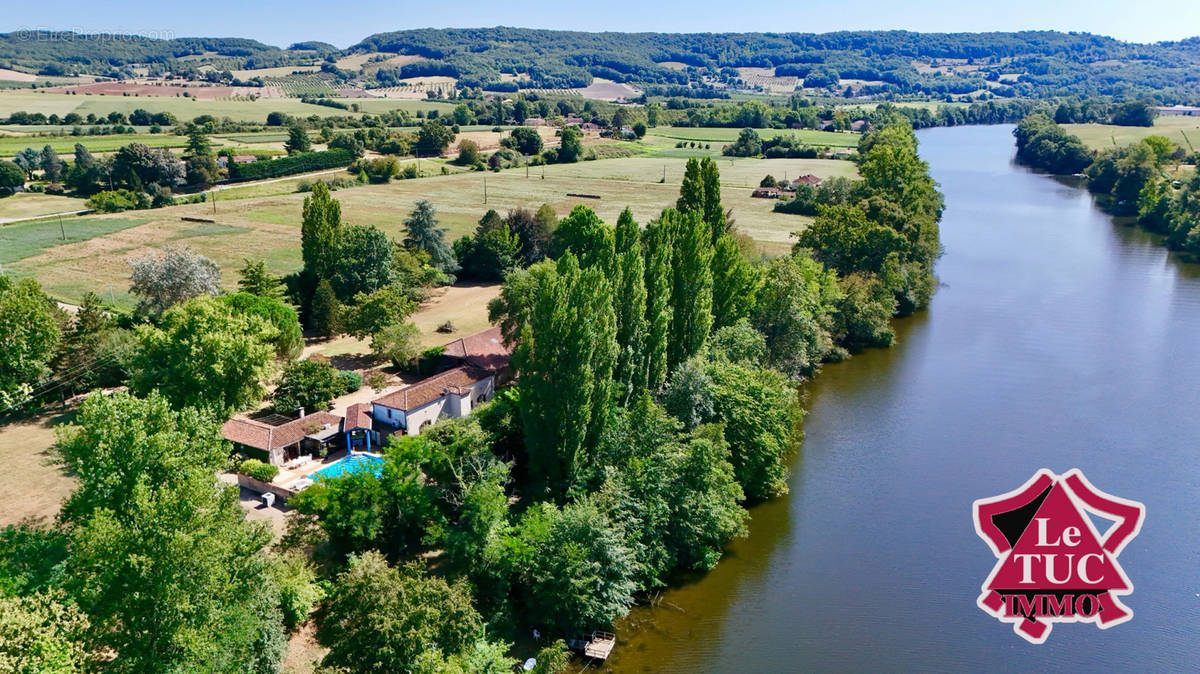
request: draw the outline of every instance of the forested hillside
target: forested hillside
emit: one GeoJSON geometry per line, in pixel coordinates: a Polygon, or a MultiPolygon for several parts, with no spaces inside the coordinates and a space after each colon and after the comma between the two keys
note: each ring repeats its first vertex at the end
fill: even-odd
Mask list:
{"type": "Polygon", "coordinates": [[[1193,76],[1200,66],[1200,38],[1140,45],[1091,34],[1032,31],[1009,33],[919,33],[903,31],[862,31],[825,33],[734,33],[721,34],[578,32],[500,27],[490,28],[408,30],[375,34],[341,52],[321,42],[305,42],[281,50],[252,40],[227,38],[188,38],[157,40],[145,38],[97,39],[69,34],[13,33],[0,36],[0,67],[47,75],[87,73],[125,78],[132,64],[152,64],[165,73],[200,72],[205,66],[224,71],[327,62],[355,54],[369,55],[346,72],[344,62],[330,72],[371,85],[388,86],[411,77],[455,77],[458,86],[504,91],[532,88],[584,88],[598,78],[634,85],[651,94],[715,97],[732,90],[761,90],[779,94],[779,88],[826,90],[830,95],[942,97],[973,94],[999,97],[1108,96],[1124,98],[1152,95],[1166,103],[1200,102],[1200,82],[1193,76]]]}

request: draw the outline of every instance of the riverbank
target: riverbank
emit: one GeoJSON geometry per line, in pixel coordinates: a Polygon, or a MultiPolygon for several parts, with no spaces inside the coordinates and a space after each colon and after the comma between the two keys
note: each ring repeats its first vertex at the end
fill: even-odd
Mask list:
{"type": "Polygon", "coordinates": [[[1200,626],[1191,584],[1200,525],[1191,514],[1200,491],[1190,467],[1200,460],[1194,382],[1200,373],[1193,342],[1200,329],[1200,267],[1174,261],[1148,234],[1118,225],[1095,208],[1090,194],[1014,165],[1011,126],[932,129],[919,133],[922,152],[947,199],[941,234],[945,252],[936,269],[942,284],[928,312],[896,322],[897,344],[828,366],[804,389],[809,405],[804,446],[792,465],[789,496],[753,508],[749,537],[734,542],[716,570],[663,592],[659,606],[639,608],[619,625],[621,638],[609,672],[688,672],[866,670],[898,671],[1055,668],[1184,669],[1200,658],[1200,647],[1191,636],[1200,626]],[[1147,504],[1148,522],[1120,558],[1136,589],[1127,602],[1136,615],[1131,622],[1103,632],[1089,625],[1062,626],[1044,646],[1031,647],[976,607],[975,598],[995,559],[972,529],[971,502],[1015,488],[1041,467],[1062,471],[1078,466],[1097,487],[1147,504]]]}

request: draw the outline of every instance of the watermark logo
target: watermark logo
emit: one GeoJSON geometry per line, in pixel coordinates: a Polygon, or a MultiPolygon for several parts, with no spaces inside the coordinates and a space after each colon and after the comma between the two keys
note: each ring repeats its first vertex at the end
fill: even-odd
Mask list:
{"type": "Polygon", "coordinates": [[[1001,621],[1012,624],[1016,633],[1033,644],[1045,643],[1054,623],[1091,622],[1103,630],[1130,620],[1133,614],[1118,598],[1132,593],[1134,586],[1116,559],[1122,550],[1139,532],[1146,512],[1143,504],[1106,494],[1093,487],[1077,468],[1061,475],[1042,468],[1022,487],[1006,494],[974,501],[973,513],[976,532],[990,546],[998,561],[982,587],[977,603],[982,610],[1001,621]],[[1112,522],[1103,533],[1099,532],[1091,516],[1112,522]]]}

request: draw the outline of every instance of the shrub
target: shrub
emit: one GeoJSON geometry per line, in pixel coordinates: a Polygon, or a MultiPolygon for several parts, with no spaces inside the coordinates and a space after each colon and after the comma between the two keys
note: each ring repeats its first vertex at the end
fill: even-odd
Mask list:
{"type": "Polygon", "coordinates": [[[361,374],[352,370],[345,370],[339,372],[338,376],[340,381],[343,386],[343,395],[359,390],[362,386],[363,382],[363,378],[361,374]]]}
{"type": "Polygon", "coordinates": [[[88,207],[100,213],[114,213],[123,211],[150,208],[152,201],[151,196],[143,192],[135,192],[125,189],[120,189],[111,191],[102,191],[89,197],[87,203],[88,207]]]}
{"type": "Polygon", "coordinates": [[[279,471],[278,467],[253,458],[243,460],[237,471],[259,481],[269,483],[278,475],[279,471]]]}

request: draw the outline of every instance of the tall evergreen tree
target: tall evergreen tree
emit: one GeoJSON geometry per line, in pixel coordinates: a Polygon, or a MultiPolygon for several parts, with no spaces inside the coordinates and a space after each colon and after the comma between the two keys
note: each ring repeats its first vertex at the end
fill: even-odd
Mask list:
{"type": "Polygon", "coordinates": [[[668,226],[661,222],[652,222],[643,233],[645,257],[645,277],[644,285],[646,292],[645,335],[640,359],[642,372],[638,377],[644,379],[649,390],[659,391],[667,382],[667,347],[670,331],[673,276],[671,271],[673,250],[672,232],[668,226]]]}
{"type": "Polygon", "coordinates": [[[519,402],[533,480],[559,498],[577,481],[589,461],[588,451],[595,446],[611,408],[612,372],[616,358],[615,323],[609,282],[598,268],[581,270],[575,255],[568,253],[555,263],[547,261],[532,267],[531,308],[512,359],[519,373],[519,402]]]}
{"type": "Polygon", "coordinates": [[[667,349],[668,370],[673,370],[701,349],[712,326],[713,281],[711,265],[713,252],[708,225],[702,221],[698,212],[692,211],[683,213],[668,208],[662,215],[662,222],[674,232],[672,257],[673,281],[671,297],[672,316],[667,349]]]}
{"type": "Polygon", "coordinates": [[[328,278],[333,265],[338,235],[341,224],[341,209],[340,202],[331,196],[328,186],[324,182],[317,181],[313,186],[311,195],[304,198],[301,237],[302,256],[305,270],[315,279],[328,278]]]}
{"type": "Polygon", "coordinates": [[[317,286],[313,297],[309,319],[312,327],[317,335],[324,337],[332,337],[342,332],[341,306],[329,280],[322,279],[317,286]]]}
{"type": "Polygon", "coordinates": [[[415,208],[404,222],[407,232],[404,242],[405,246],[426,252],[430,257],[430,264],[447,275],[451,275],[459,271],[459,266],[451,246],[446,241],[444,235],[447,230],[439,227],[435,209],[430,201],[423,199],[417,202],[415,208]]]}
{"type": "Polygon", "coordinates": [[[641,362],[646,330],[646,303],[645,270],[640,231],[628,207],[619,216],[615,234],[614,306],[616,315],[618,358],[614,373],[617,402],[623,405],[628,404],[632,397],[645,388],[645,370],[641,362]]]}
{"type": "Polygon", "coordinates": [[[729,234],[723,234],[717,239],[714,249],[712,265],[713,273],[713,325],[714,329],[736,324],[740,320],[749,316],[753,308],[760,276],[758,269],[749,262],[742,253],[736,240],[729,234]]]}
{"type": "Polygon", "coordinates": [[[44,179],[50,182],[55,183],[59,181],[62,175],[63,163],[56,152],[51,145],[47,144],[43,149],[40,156],[40,166],[43,171],[43,175],[44,179]]]}

